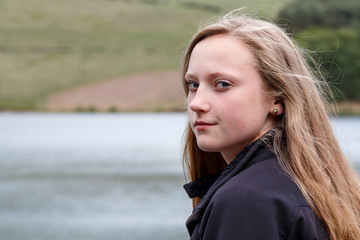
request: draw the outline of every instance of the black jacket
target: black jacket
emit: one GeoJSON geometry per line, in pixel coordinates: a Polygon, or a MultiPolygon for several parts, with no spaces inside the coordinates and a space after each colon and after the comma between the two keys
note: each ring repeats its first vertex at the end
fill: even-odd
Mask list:
{"type": "Polygon", "coordinates": [[[212,177],[195,181],[184,186],[190,197],[203,197],[201,201],[194,209],[186,224],[192,240],[232,240],[239,239],[243,240],[288,239],[294,240],[299,239],[305,240],[322,239],[328,239],[324,226],[314,213],[297,186],[280,167],[275,155],[259,140],[243,149],[218,177],[212,177]]]}

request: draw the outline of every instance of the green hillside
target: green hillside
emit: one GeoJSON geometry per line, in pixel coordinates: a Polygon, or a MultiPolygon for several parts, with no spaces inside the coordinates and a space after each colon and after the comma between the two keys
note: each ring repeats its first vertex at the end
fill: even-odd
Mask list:
{"type": "Polygon", "coordinates": [[[41,109],[41,103],[51,93],[81,85],[137,72],[169,70],[177,68],[181,60],[182,53],[188,41],[200,22],[216,15],[220,15],[232,9],[246,6],[260,14],[271,18],[275,16],[283,4],[290,0],[256,1],[247,0],[241,1],[200,0],[196,1],[165,0],[14,0],[0,0],[0,110],[12,109],[17,110],[27,109],[32,110],[41,109]]]}

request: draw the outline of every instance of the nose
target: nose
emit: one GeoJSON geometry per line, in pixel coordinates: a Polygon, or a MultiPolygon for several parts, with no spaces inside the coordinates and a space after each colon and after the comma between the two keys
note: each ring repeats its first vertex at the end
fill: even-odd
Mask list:
{"type": "Polygon", "coordinates": [[[205,92],[204,89],[202,89],[199,87],[196,92],[196,93],[191,96],[189,94],[188,99],[188,106],[191,111],[196,112],[207,112],[210,110],[210,106],[209,97],[205,92]]]}

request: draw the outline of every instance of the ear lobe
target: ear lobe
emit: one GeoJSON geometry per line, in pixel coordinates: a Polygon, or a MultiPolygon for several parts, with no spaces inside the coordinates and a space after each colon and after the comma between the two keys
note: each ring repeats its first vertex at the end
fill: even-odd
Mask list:
{"type": "Polygon", "coordinates": [[[274,105],[273,103],[272,107],[271,111],[270,111],[272,115],[276,115],[278,116],[284,114],[285,108],[282,100],[275,100],[274,105]]]}

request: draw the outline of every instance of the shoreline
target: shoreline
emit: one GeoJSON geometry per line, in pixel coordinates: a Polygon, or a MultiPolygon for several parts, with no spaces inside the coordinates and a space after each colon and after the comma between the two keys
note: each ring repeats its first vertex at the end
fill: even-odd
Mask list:
{"type": "MultiPolygon", "coordinates": [[[[63,114],[72,113],[91,113],[95,114],[97,113],[101,114],[106,113],[163,113],[179,113],[186,112],[186,107],[180,105],[182,104],[172,105],[167,105],[166,107],[160,106],[155,106],[138,108],[130,109],[132,108],[118,109],[111,107],[108,109],[98,109],[92,105],[86,105],[83,107],[76,106],[72,109],[66,109],[58,110],[54,109],[50,110],[46,110],[42,109],[36,110],[31,109],[27,110],[18,110],[10,109],[0,110],[0,113],[55,113],[53,114],[60,113],[65,113],[63,114]]],[[[335,111],[332,115],[336,117],[337,116],[360,116],[360,102],[348,101],[336,103],[334,107],[335,111]]]]}
{"type": "MultiPolygon", "coordinates": [[[[123,76],[58,92],[49,96],[34,109],[22,109],[2,108],[0,112],[38,112],[61,113],[74,113],[78,112],[91,113],[107,113],[118,112],[122,113],[153,112],[186,112],[186,99],[180,78],[180,74],[179,70],[173,70],[171,71],[146,72],[123,76]]],[[[336,116],[360,116],[360,102],[354,101],[345,101],[332,104],[333,111],[328,114],[336,116]]]]}
{"type": "Polygon", "coordinates": [[[339,102],[335,104],[335,107],[336,115],[341,116],[360,116],[360,102],[352,101],[342,101],[344,102],[339,102]]]}

